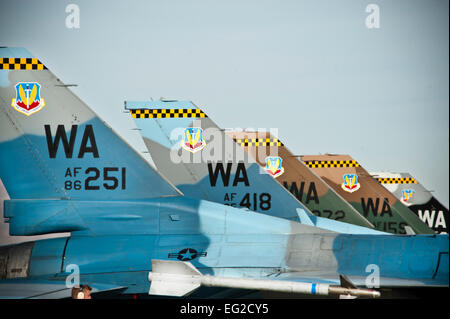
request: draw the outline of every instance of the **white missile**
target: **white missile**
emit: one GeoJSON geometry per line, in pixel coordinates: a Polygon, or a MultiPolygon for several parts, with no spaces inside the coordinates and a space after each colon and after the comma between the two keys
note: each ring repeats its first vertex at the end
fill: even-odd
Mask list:
{"type": "Polygon", "coordinates": [[[372,290],[357,288],[349,284],[348,280],[341,279],[341,286],[337,286],[321,283],[312,283],[291,281],[222,277],[201,274],[190,262],[160,260],[152,260],[152,271],[149,272],[148,279],[151,283],[149,295],[179,296],[187,296],[201,286],[210,287],[217,287],[271,291],[293,293],[320,295],[361,296],[367,296],[375,298],[380,296],[380,292],[372,290]]]}

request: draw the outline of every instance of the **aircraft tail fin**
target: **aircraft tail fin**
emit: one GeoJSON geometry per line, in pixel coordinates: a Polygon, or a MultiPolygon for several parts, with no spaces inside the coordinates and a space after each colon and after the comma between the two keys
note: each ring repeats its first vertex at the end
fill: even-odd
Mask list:
{"type": "Polygon", "coordinates": [[[143,139],[158,170],[172,181],[186,196],[208,200],[236,207],[244,207],[250,210],[274,216],[297,221],[298,217],[296,208],[307,209],[302,203],[280,185],[248,154],[208,117],[205,112],[189,101],[126,101],[125,106],[129,111],[141,133],[143,139]]]}
{"type": "Polygon", "coordinates": [[[342,222],[370,228],[375,228],[372,224],[330,187],[326,184],[327,183],[304,164],[277,138],[270,133],[261,131],[255,132],[243,131],[245,132],[227,132],[228,136],[232,137],[234,141],[248,152],[258,162],[261,167],[268,166],[268,155],[273,156],[281,161],[284,172],[275,178],[278,183],[288,190],[312,212],[319,217],[324,217],[342,222]]]}
{"type": "Polygon", "coordinates": [[[406,234],[405,226],[410,226],[413,231],[418,234],[434,234],[434,231],[424,223],[409,209],[401,204],[399,200],[377,182],[358,162],[348,155],[327,154],[323,155],[305,155],[301,156],[301,160],[310,168],[325,180],[328,184],[354,207],[379,230],[400,234],[406,234]]]}
{"type": "Polygon", "coordinates": [[[449,210],[434,197],[431,191],[427,189],[416,179],[412,175],[408,173],[376,172],[370,174],[390,192],[421,219],[426,224],[437,233],[449,233],[449,210]]]}
{"type": "Polygon", "coordinates": [[[25,48],[1,48],[0,49],[0,177],[12,199],[94,199],[109,200],[149,198],[163,196],[174,196],[182,194],[153,168],[85,104],[40,61],[32,56],[25,48]]]}
{"type": "MultiPolygon", "coordinates": [[[[342,222],[314,218],[308,207],[278,182],[277,178],[282,178],[284,170],[282,159],[277,160],[275,152],[267,153],[264,147],[258,149],[274,158],[269,167],[263,165],[234,139],[231,130],[220,129],[203,111],[191,102],[175,101],[150,101],[142,102],[126,101],[125,106],[130,112],[140,130],[144,141],[157,168],[175,184],[186,196],[203,199],[237,207],[244,207],[250,210],[295,221],[300,221],[301,216],[309,216],[326,229],[344,233],[374,233],[373,226],[356,211],[350,211],[353,217],[342,222]],[[347,224],[348,220],[356,225],[347,224]]],[[[262,144],[281,147],[281,143],[276,137],[264,138],[262,144]]],[[[247,144],[260,142],[249,139],[247,144]]]]}

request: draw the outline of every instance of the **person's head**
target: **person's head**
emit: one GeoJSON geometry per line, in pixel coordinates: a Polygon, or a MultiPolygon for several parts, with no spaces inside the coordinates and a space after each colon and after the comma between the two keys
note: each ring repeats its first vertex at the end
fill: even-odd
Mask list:
{"type": "Polygon", "coordinates": [[[90,293],[92,289],[90,286],[86,285],[81,285],[81,287],[73,287],[72,290],[72,298],[75,299],[91,299],[91,297],[90,293]]]}

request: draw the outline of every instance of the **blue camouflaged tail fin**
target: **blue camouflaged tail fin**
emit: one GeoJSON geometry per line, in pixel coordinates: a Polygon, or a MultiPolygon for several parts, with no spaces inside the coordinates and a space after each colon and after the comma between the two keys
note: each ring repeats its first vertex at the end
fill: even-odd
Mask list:
{"type": "Polygon", "coordinates": [[[78,199],[115,200],[149,198],[164,196],[180,195],[181,193],[154,169],[84,103],[74,94],[37,59],[24,48],[0,48],[0,177],[12,199],[78,199]]]}
{"type": "Polygon", "coordinates": [[[207,116],[205,112],[189,101],[126,101],[125,105],[138,127],[156,168],[163,174],[187,196],[216,202],[236,207],[243,208],[278,217],[299,221],[296,208],[308,209],[286,190],[279,186],[272,176],[259,167],[258,163],[229,137],[207,116]]]}

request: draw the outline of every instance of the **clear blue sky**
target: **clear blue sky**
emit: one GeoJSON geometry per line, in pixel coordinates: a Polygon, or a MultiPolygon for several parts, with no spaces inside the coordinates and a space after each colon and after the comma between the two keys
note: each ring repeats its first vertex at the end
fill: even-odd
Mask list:
{"type": "Polygon", "coordinates": [[[167,98],[193,101],[222,127],[278,128],[280,138],[295,154],[339,153],[351,155],[370,171],[386,170],[411,173],[445,205],[449,206],[449,38],[448,0],[346,1],[196,1],[12,1],[2,0],[0,4],[0,46],[25,46],[64,82],[79,84],[72,90],[137,149],[144,150],[145,146],[137,137],[132,120],[122,112],[124,99],[134,100],[167,98]],[[371,2],[380,7],[380,29],[367,29],[365,8],[371,2]],[[66,5],[76,3],[80,9],[80,29],[66,29],[66,5]]]}

